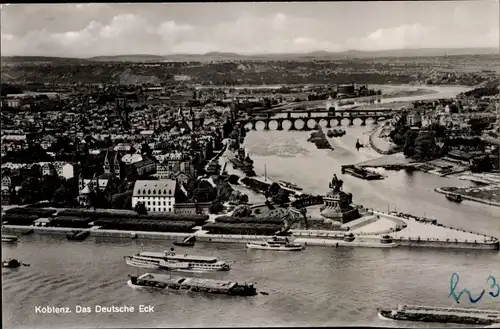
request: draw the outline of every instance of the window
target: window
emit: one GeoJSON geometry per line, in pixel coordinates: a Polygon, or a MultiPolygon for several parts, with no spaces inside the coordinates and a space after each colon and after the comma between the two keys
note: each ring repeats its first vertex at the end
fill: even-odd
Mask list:
{"type": "Polygon", "coordinates": [[[148,194],[151,194],[151,190],[148,190],[148,194]]]}
{"type": "Polygon", "coordinates": [[[163,203],[164,207],[166,204],[166,202],[164,200],[163,203]]]}
{"type": "Polygon", "coordinates": [[[163,212],[167,211],[166,210],[166,208],[163,208],[163,212]]]}
{"type": "Polygon", "coordinates": [[[171,189],[170,191],[169,189],[169,195],[173,194],[172,193],[171,189]]]}
{"type": "Polygon", "coordinates": [[[147,210],[150,211],[152,210],[148,207],[147,210]]]}
{"type": "Polygon", "coordinates": [[[167,194],[167,190],[164,190],[164,194],[167,194]]]}
{"type": "Polygon", "coordinates": [[[148,200],[147,205],[150,205],[150,201],[149,202],[148,200]]]}
{"type": "Polygon", "coordinates": [[[155,201],[153,201],[152,204],[155,205],[156,205],[155,201]]]}
{"type": "Polygon", "coordinates": [[[143,194],[146,194],[146,190],[143,190],[143,194]]]}
{"type": "Polygon", "coordinates": [[[140,194],[141,191],[139,189],[137,194],[140,194]]]}

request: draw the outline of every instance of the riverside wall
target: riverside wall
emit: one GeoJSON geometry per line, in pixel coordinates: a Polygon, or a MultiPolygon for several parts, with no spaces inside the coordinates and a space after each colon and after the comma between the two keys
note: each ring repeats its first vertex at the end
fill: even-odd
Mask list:
{"type": "Polygon", "coordinates": [[[457,242],[451,241],[419,240],[397,239],[392,240],[397,243],[403,247],[438,248],[443,249],[453,249],[492,250],[499,250],[500,246],[499,241],[481,242],[457,242]]]}
{"type": "MultiPolygon", "coordinates": [[[[354,243],[342,241],[343,235],[338,231],[318,231],[309,233],[301,232],[294,235],[300,240],[307,241],[307,244],[313,246],[335,246],[338,241],[342,246],[363,247],[391,247],[388,245],[383,245],[379,243],[380,235],[366,236],[355,235],[356,239],[354,243]]],[[[453,241],[399,238],[393,238],[394,246],[425,248],[458,249],[489,250],[500,250],[500,243],[498,240],[494,241],[475,242],[471,241],[453,241]]],[[[93,237],[132,239],[171,240],[182,239],[194,233],[155,232],[111,230],[88,229],[93,237]]],[[[210,234],[200,231],[195,233],[198,241],[217,243],[244,243],[267,239],[271,236],[251,235],[232,235],[210,234]]],[[[2,233],[11,234],[22,234],[33,229],[34,234],[43,235],[65,235],[76,230],[72,228],[43,227],[6,225],[2,227],[2,233]]]]}

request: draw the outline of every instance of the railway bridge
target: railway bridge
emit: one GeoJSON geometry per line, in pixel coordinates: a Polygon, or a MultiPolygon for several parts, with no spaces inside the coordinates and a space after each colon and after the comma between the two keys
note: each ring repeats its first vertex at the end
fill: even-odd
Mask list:
{"type": "Polygon", "coordinates": [[[287,115],[278,117],[271,113],[266,113],[265,116],[261,116],[251,117],[247,119],[236,120],[244,126],[250,125],[250,129],[255,130],[257,123],[262,122],[264,123],[264,130],[270,130],[270,123],[274,121],[278,124],[276,130],[284,131],[283,124],[286,120],[291,124],[289,130],[298,130],[296,124],[299,120],[303,122],[303,126],[300,130],[310,130],[308,123],[313,120],[315,126],[322,121],[326,121],[326,128],[332,128],[332,121],[336,121],[337,125],[341,125],[344,119],[348,119],[349,125],[353,125],[355,119],[360,119],[362,126],[366,125],[366,120],[371,119],[375,122],[391,118],[396,113],[391,109],[378,109],[376,110],[360,110],[338,111],[313,111],[311,110],[299,112],[295,111],[279,112],[280,115],[286,114],[287,115]],[[300,116],[293,116],[293,114],[300,114],[300,116]]]}

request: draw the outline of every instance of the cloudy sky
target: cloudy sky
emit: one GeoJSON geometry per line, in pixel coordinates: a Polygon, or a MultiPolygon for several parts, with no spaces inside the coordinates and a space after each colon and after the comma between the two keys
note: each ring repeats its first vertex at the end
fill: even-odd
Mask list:
{"type": "Polygon", "coordinates": [[[100,4],[71,4],[3,5],[1,9],[1,55],[36,55],[70,57],[87,57],[101,55],[193,53],[200,54],[213,51],[234,52],[243,54],[307,52],[321,50],[329,51],[360,50],[378,50],[408,48],[481,47],[499,47],[499,0],[478,0],[477,1],[375,2],[242,3],[100,4]]]}

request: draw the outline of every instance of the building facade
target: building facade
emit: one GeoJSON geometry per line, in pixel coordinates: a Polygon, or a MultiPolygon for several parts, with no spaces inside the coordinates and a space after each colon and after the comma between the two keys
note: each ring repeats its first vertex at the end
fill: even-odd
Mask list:
{"type": "Polygon", "coordinates": [[[148,212],[173,212],[174,210],[175,201],[176,181],[169,179],[162,179],[158,180],[139,180],[135,182],[132,198],[132,208],[134,209],[139,202],[143,202],[148,212]]]}

